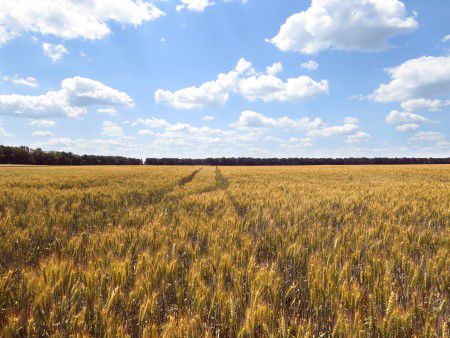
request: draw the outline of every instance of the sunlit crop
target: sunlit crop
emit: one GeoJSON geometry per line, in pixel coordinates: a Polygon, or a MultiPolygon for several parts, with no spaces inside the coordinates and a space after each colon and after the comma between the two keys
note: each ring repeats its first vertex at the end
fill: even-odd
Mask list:
{"type": "Polygon", "coordinates": [[[195,337],[259,337],[263,336],[284,337],[356,336],[365,337],[449,337],[450,310],[450,166],[241,167],[34,167],[0,168],[0,337],[22,336],[195,337]]]}

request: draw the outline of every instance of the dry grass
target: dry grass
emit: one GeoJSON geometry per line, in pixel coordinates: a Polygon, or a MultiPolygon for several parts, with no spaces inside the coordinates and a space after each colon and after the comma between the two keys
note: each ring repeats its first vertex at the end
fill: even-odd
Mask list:
{"type": "Polygon", "coordinates": [[[0,336],[67,336],[194,337],[205,336],[280,337],[359,336],[363,337],[448,336],[450,311],[450,166],[362,166],[358,167],[278,167],[232,168],[162,167],[0,168],[0,336]]]}

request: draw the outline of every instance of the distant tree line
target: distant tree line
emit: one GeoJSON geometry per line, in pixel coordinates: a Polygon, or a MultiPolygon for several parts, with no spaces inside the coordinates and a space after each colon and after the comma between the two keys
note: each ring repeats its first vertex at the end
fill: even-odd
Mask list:
{"type": "Polygon", "coordinates": [[[44,151],[41,148],[33,149],[24,146],[18,147],[6,146],[0,145],[0,164],[17,164],[40,165],[142,165],[142,160],[140,159],[130,158],[118,156],[79,155],[74,154],[70,152],[44,151]]]}
{"type": "MultiPolygon", "coordinates": [[[[287,165],[372,165],[395,164],[450,164],[450,158],[343,158],[259,158],[242,157],[238,158],[211,158],[201,159],[179,158],[146,158],[144,165],[193,165],[216,166],[264,166],[287,165]]],[[[118,156],[78,155],[70,152],[44,151],[40,148],[34,149],[24,146],[17,147],[0,145],[0,164],[55,165],[142,165],[143,163],[141,159],[118,156]]]]}
{"type": "Polygon", "coordinates": [[[450,164],[450,158],[250,158],[212,158],[200,159],[160,158],[147,158],[144,165],[185,165],[240,166],[264,166],[287,165],[372,165],[395,164],[450,164]]]}

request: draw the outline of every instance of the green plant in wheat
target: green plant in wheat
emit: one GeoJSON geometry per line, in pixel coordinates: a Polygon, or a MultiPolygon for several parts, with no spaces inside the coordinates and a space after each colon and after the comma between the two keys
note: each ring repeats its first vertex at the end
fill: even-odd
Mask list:
{"type": "Polygon", "coordinates": [[[359,167],[118,167],[0,168],[0,337],[34,336],[209,337],[314,337],[325,336],[348,337],[448,337],[450,312],[450,166],[363,166],[359,167]]]}

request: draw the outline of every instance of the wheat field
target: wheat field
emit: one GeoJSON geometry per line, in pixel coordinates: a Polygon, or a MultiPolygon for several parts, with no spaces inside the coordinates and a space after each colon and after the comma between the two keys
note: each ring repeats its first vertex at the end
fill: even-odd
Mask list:
{"type": "Polygon", "coordinates": [[[48,336],[61,337],[347,337],[448,337],[450,322],[450,166],[424,166],[222,167],[0,167],[0,337],[48,336]]]}

